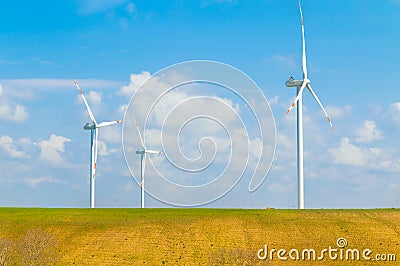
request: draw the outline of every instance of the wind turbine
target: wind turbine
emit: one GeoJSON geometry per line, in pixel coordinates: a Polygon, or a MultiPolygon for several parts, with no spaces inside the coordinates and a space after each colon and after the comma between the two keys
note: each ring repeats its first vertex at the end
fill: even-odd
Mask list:
{"type": "Polygon", "coordinates": [[[297,160],[298,182],[298,209],[304,209],[304,186],[303,163],[303,130],[302,107],[302,94],[305,88],[307,88],[317,102],[324,113],[333,131],[334,129],[331,120],[326,112],[324,107],[318,97],[313,90],[310,84],[310,80],[308,77],[306,58],[305,31],[304,27],[304,22],[300,0],[298,1],[300,12],[301,23],[302,31],[302,60],[303,80],[296,80],[290,76],[288,81],[286,81],[286,87],[297,87],[297,95],[290,107],[285,114],[288,114],[297,103],[297,160]]]}
{"type": "Polygon", "coordinates": [[[95,193],[95,177],[97,157],[98,143],[98,130],[99,128],[123,122],[119,120],[108,122],[97,123],[95,118],[82,91],[76,81],[74,79],[74,83],[82,97],[84,103],[87,109],[92,124],[88,123],[85,124],[84,127],[85,130],[91,130],[91,139],[90,170],[90,207],[94,209],[95,193]]]}
{"type": "Polygon", "coordinates": [[[144,208],[144,196],[145,188],[144,190],[145,182],[145,167],[147,154],[163,154],[163,152],[154,150],[147,149],[144,144],[136,119],[133,117],[137,130],[138,131],[140,140],[141,148],[136,151],[137,152],[135,153],[140,155],[141,165],[141,172],[140,170],[141,182],[140,186],[141,188],[141,208],[144,208]]]}

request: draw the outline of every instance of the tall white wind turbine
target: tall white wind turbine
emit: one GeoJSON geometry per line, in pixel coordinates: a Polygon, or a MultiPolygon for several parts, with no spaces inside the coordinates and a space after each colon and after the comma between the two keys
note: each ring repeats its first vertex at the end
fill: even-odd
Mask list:
{"type": "Polygon", "coordinates": [[[304,209],[304,186],[303,163],[303,136],[302,101],[302,94],[305,88],[307,88],[319,105],[326,117],[331,127],[332,131],[334,130],[331,120],[328,115],[324,107],[318,97],[313,90],[310,84],[310,80],[308,77],[306,58],[305,31],[304,28],[304,22],[300,0],[298,1],[300,12],[301,23],[302,31],[302,60],[303,80],[296,80],[291,77],[286,82],[286,87],[297,87],[297,95],[290,107],[286,113],[288,114],[297,103],[297,161],[298,183],[298,209],[304,209]]]}
{"type": "Polygon", "coordinates": [[[74,79],[74,83],[80,94],[87,109],[92,124],[88,123],[85,124],[84,129],[91,131],[91,143],[90,166],[90,207],[94,209],[95,195],[95,176],[97,159],[98,141],[98,130],[99,128],[123,122],[119,120],[108,122],[97,123],[95,118],[82,91],[76,81],[74,79]]]}
{"type": "Polygon", "coordinates": [[[144,144],[144,142],[142,138],[138,124],[135,118],[133,118],[135,123],[135,125],[139,134],[141,148],[136,151],[137,152],[135,153],[140,155],[141,165],[141,169],[140,173],[141,181],[140,185],[141,189],[141,208],[144,208],[144,203],[145,197],[144,199],[145,193],[145,170],[146,160],[147,154],[163,154],[163,152],[154,150],[147,149],[144,144]]]}

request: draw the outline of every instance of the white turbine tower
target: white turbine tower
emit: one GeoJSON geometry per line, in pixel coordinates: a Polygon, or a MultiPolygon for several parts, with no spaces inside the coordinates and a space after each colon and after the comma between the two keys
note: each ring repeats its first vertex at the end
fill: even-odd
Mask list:
{"type": "Polygon", "coordinates": [[[304,88],[308,87],[307,88],[317,102],[324,113],[333,131],[333,126],[329,117],[324,107],[318,97],[313,90],[310,84],[310,80],[308,78],[306,59],[305,34],[304,29],[304,22],[300,0],[298,1],[300,12],[301,23],[302,29],[302,60],[303,80],[296,80],[291,77],[286,82],[286,87],[297,87],[297,95],[290,107],[286,113],[288,114],[291,110],[297,103],[297,160],[298,182],[298,209],[304,209],[304,187],[303,164],[303,132],[302,109],[302,95],[304,88]]]}
{"type": "Polygon", "coordinates": [[[142,157],[140,157],[141,161],[141,169],[140,173],[141,181],[140,187],[141,185],[141,208],[144,208],[144,204],[145,188],[144,190],[145,182],[145,167],[147,154],[163,154],[163,152],[159,151],[151,150],[146,148],[139,129],[138,124],[135,118],[133,118],[139,135],[140,140],[141,148],[136,151],[136,154],[138,154],[142,157]]]}
{"type": "Polygon", "coordinates": [[[85,124],[84,129],[91,131],[91,143],[90,166],[90,207],[94,209],[95,193],[95,176],[97,159],[98,141],[98,128],[120,123],[123,121],[119,120],[108,122],[97,123],[93,114],[90,108],[86,99],[76,81],[74,80],[75,85],[79,91],[80,95],[81,95],[87,109],[92,124],[88,123],[85,124]]]}

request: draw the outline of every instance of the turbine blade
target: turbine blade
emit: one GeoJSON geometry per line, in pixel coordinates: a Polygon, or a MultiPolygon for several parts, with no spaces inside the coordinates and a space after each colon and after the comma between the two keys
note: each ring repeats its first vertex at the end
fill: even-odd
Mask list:
{"type": "Polygon", "coordinates": [[[291,111],[298,101],[302,95],[304,89],[307,83],[305,82],[307,81],[303,81],[303,83],[298,93],[296,98],[294,100],[289,108],[286,113],[287,114],[291,111]]]}
{"type": "Polygon", "coordinates": [[[324,113],[331,127],[332,131],[334,131],[334,128],[332,124],[331,120],[326,111],[324,107],[320,101],[318,97],[313,90],[310,84],[307,84],[307,87],[310,92],[317,102],[324,113]]]}
{"type": "Polygon", "coordinates": [[[144,151],[145,149],[146,151],[144,144],[141,133],[140,132],[140,131],[137,121],[134,116],[133,117],[135,124],[136,127],[139,135],[141,145],[144,151]]]}
{"type": "Polygon", "coordinates": [[[163,154],[163,152],[154,150],[145,150],[145,153],[154,154],[163,154]]]}
{"type": "Polygon", "coordinates": [[[121,120],[115,120],[117,121],[106,122],[102,122],[98,124],[97,123],[97,128],[103,127],[115,124],[120,123],[123,121],[121,120]]]}
{"type": "Polygon", "coordinates": [[[83,93],[76,81],[74,79],[74,83],[77,88],[79,91],[85,104],[91,120],[94,124],[98,124],[97,123],[93,114],[83,93]]]}
{"type": "Polygon", "coordinates": [[[302,64],[303,74],[303,78],[306,79],[308,78],[307,66],[306,57],[306,50],[305,35],[304,22],[301,5],[300,0],[297,2],[299,3],[300,15],[302,26],[302,64]]]}

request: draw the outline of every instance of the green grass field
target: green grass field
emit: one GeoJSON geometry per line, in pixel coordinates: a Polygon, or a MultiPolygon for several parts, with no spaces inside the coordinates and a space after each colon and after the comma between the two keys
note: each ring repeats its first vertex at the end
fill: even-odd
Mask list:
{"type": "Polygon", "coordinates": [[[60,209],[22,208],[0,208],[0,238],[7,238],[17,241],[30,229],[39,228],[54,235],[58,242],[57,250],[59,257],[56,265],[137,265],[141,264],[154,265],[254,265],[349,265],[378,265],[377,261],[359,261],[331,260],[326,253],[323,261],[298,260],[280,261],[275,253],[273,258],[262,261],[257,258],[257,252],[267,244],[269,249],[284,249],[288,252],[292,249],[315,249],[318,257],[324,248],[337,248],[336,240],[341,237],[346,238],[348,245],[345,249],[373,250],[371,258],[378,254],[394,254],[398,262],[386,262],[385,265],[398,265],[400,258],[400,209],[356,210],[252,210],[230,209],[60,209]]]}

